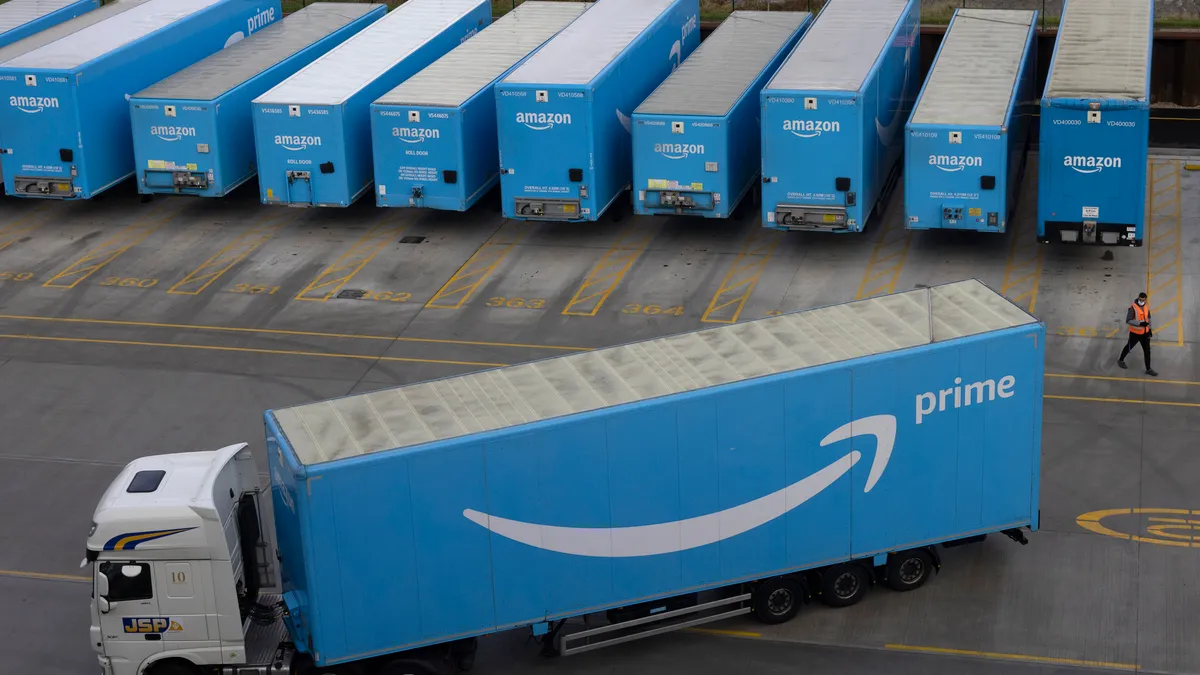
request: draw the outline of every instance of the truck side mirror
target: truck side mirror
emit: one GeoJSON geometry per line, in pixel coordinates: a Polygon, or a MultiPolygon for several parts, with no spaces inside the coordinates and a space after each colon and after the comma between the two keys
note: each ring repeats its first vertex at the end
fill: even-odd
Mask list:
{"type": "Polygon", "coordinates": [[[96,598],[96,602],[99,612],[103,614],[107,614],[111,609],[111,605],[107,598],[98,595],[96,598]]]}
{"type": "Polygon", "coordinates": [[[96,591],[99,598],[106,598],[109,593],[109,580],[106,574],[101,570],[96,577],[96,591]]]}

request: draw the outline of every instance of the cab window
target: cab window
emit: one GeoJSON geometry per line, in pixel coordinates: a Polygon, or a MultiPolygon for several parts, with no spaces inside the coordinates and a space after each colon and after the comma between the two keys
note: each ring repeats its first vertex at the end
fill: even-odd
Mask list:
{"type": "Polygon", "coordinates": [[[100,564],[100,572],[108,578],[109,586],[108,601],[113,602],[151,599],[153,595],[150,565],[146,563],[106,562],[100,564]]]}

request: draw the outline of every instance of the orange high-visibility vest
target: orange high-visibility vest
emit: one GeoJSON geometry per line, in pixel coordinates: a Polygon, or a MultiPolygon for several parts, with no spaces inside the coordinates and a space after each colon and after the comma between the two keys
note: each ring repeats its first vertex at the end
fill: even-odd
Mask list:
{"type": "MultiPolygon", "coordinates": [[[[1148,311],[1146,307],[1137,305],[1136,301],[1131,305],[1135,313],[1135,320],[1140,323],[1141,322],[1148,322],[1148,311]]],[[[1132,334],[1139,335],[1145,334],[1148,329],[1147,327],[1135,326],[1130,325],[1129,330],[1132,334]]]]}

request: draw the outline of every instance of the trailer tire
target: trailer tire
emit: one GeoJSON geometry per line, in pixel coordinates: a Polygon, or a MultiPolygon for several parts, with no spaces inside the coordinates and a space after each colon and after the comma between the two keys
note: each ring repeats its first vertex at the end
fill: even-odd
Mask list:
{"type": "Polygon", "coordinates": [[[760,622],[771,625],[785,623],[794,617],[797,613],[803,600],[803,589],[799,583],[792,579],[784,577],[778,577],[762,581],[754,590],[752,596],[753,614],[760,622]]]}
{"type": "Polygon", "coordinates": [[[924,549],[912,549],[889,556],[886,569],[887,583],[894,590],[903,592],[914,590],[926,583],[934,569],[934,561],[929,552],[924,549]]]}
{"type": "Polygon", "coordinates": [[[448,675],[449,669],[431,663],[424,659],[398,658],[387,662],[377,671],[378,675],[448,675]]]}
{"type": "Polygon", "coordinates": [[[860,564],[848,563],[831,566],[822,571],[820,579],[821,594],[820,598],[823,603],[830,607],[847,607],[855,604],[862,600],[870,585],[870,576],[860,564]]]}

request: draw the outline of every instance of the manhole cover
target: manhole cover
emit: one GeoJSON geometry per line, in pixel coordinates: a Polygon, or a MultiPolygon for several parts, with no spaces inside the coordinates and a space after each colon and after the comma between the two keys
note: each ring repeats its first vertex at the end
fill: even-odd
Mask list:
{"type": "Polygon", "coordinates": [[[365,296],[366,292],[365,290],[353,289],[347,289],[339,292],[336,297],[338,299],[360,299],[365,296]]]}
{"type": "Polygon", "coordinates": [[[400,244],[418,244],[423,242],[426,238],[423,236],[405,236],[400,239],[400,244]]]}

